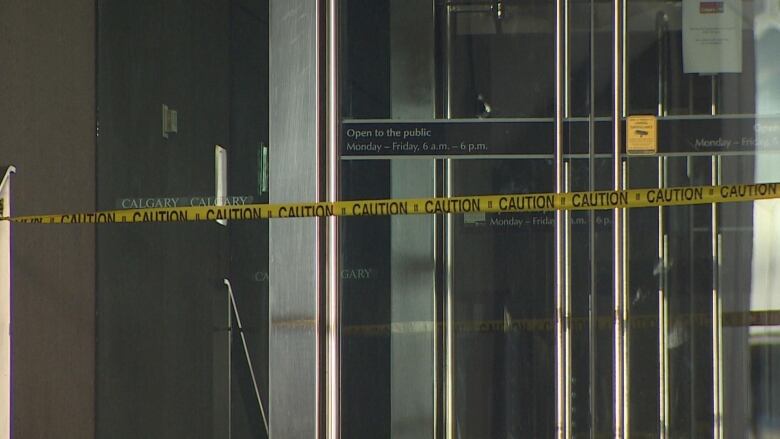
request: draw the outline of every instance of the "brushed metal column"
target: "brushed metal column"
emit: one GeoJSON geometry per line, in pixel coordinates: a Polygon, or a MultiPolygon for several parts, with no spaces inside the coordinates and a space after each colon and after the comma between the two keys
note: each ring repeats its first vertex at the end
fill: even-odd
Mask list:
{"type": "MultiPolygon", "coordinates": [[[[268,410],[270,438],[316,438],[320,421],[318,407],[319,391],[318,306],[320,298],[319,220],[311,218],[302,219],[270,220],[269,253],[269,405],[268,410]]],[[[319,3],[315,0],[269,0],[269,77],[270,203],[320,200],[320,136],[319,37],[320,32],[319,3]]]]}

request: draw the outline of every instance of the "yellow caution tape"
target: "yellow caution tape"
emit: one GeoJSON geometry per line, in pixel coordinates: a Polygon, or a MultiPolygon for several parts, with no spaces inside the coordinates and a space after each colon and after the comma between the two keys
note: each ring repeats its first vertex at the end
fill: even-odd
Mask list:
{"type": "Polygon", "coordinates": [[[0,219],[21,223],[65,224],[78,223],[131,223],[235,220],[258,220],[262,219],[341,216],[363,216],[462,213],[536,212],[562,210],[599,210],[621,208],[656,207],[735,202],[780,198],[778,194],[778,183],[639,189],[611,191],[466,196],[462,197],[368,200],[329,202],[258,204],[223,206],[201,206],[113,210],[84,213],[4,217],[0,219]]]}

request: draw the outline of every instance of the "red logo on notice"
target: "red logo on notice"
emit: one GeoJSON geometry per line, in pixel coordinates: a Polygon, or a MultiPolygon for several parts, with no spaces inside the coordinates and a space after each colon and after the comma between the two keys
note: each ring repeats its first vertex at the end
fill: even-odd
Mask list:
{"type": "Polygon", "coordinates": [[[724,2],[709,1],[707,2],[700,2],[700,14],[707,14],[724,13],[724,2]]]}

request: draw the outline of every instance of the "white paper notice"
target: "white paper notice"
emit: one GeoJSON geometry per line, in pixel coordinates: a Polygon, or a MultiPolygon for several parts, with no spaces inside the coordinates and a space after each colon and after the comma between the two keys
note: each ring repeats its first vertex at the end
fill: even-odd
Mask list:
{"type": "Polygon", "coordinates": [[[742,0],[683,0],[683,64],[685,73],[700,73],[704,74],[725,73],[737,73],[742,71],[742,0]]]}

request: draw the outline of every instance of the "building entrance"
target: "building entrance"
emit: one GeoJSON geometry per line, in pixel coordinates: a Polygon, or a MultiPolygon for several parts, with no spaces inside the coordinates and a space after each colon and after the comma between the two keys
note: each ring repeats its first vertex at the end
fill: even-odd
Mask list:
{"type": "MultiPolygon", "coordinates": [[[[437,215],[428,217],[353,218],[341,220],[340,268],[371,273],[364,278],[341,276],[341,437],[683,437],[744,437],[770,434],[779,414],[771,408],[777,384],[769,366],[776,349],[773,329],[766,245],[757,238],[769,232],[762,204],[707,205],[574,213],[437,215]]],[[[758,3],[719,3],[718,21],[710,21],[710,11],[682,3],[538,1],[339,2],[340,196],[347,199],[577,191],[688,186],[769,181],[763,162],[776,160],[777,146],[765,134],[777,125],[772,86],[761,80],[769,40],[755,28],[761,14],[758,3]],[[655,149],[639,156],[626,151],[626,117],[648,115],[658,123],[655,149]],[[702,25],[720,37],[704,45],[702,25]]]]}

